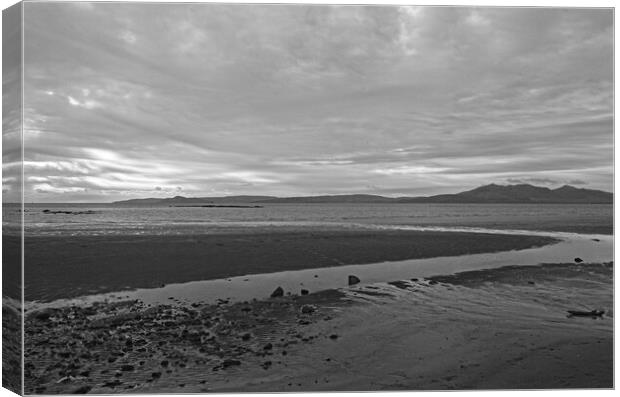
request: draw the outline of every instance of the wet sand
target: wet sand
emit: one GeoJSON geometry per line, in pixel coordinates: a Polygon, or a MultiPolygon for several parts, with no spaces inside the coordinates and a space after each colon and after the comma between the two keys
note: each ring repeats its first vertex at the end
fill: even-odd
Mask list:
{"type": "Polygon", "coordinates": [[[427,278],[361,285],[302,296],[289,296],[239,303],[168,305],[149,306],[135,301],[98,303],[92,306],[51,309],[26,313],[26,391],[30,393],[72,393],[252,391],[388,390],[420,390],[534,388],[613,388],[613,263],[518,266],[427,278]],[[606,313],[601,317],[569,317],[567,310],[601,309],[606,313]]]}
{"type": "Polygon", "coordinates": [[[172,283],[218,279],[234,276],[268,273],[280,271],[394,261],[523,249],[557,242],[554,238],[542,236],[392,230],[374,231],[338,230],[282,231],[257,230],[245,233],[227,234],[136,236],[25,236],[25,301],[44,301],[139,288],[153,288],[172,283]]]}

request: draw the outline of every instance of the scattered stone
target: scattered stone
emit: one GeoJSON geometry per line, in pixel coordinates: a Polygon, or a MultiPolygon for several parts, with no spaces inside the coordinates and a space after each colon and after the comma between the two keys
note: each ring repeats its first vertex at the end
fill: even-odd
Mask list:
{"type": "Polygon", "coordinates": [[[272,293],[270,296],[273,298],[276,297],[282,297],[284,295],[284,291],[281,287],[277,287],[272,293]]]}
{"type": "Polygon", "coordinates": [[[575,259],[574,257],[574,262],[576,263],[580,263],[584,261],[580,258],[578,257],[576,257],[575,259]]]}
{"type": "Polygon", "coordinates": [[[157,379],[161,377],[162,373],[160,372],[153,372],[151,375],[153,379],[157,379]]]}
{"type": "Polygon", "coordinates": [[[338,338],[338,335],[337,334],[333,334],[329,336],[329,338],[334,340],[338,338]]]}
{"type": "Polygon", "coordinates": [[[265,350],[271,350],[273,347],[272,343],[268,343],[262,348],[265,350]]]}
{"type": "Polygon", "coordinates": [[[309,293],[310,292],[306,289],[301,289],[301,291],[300,291],[302,296],[304,295],[308,295],[309,293]]]}
{"type": "Polygon", "coordinates": [[[594,238],[591,240],[595,242],[600,242],[600,239],[594,238]]]}
{"type": "Polygon", "coordinates": [[[301,308],[301,313],[304,314],[310,314],[316,311],[316,307],[312,305],[303,305],[301,308]]]}
{"type": "Polygon", "coordinates": [[[536,283],[533,281],[529,281],[526,283],[533,285],[536,283]]]}
{"type": "Polygon", "coordinates": [[[129,371],[134,371],[135,369],[136,368],[132,365],[126,364],[121,366],[121,370],[126,372],[129,371]]]}
{"type": "Polygon", "coordinates": [[[170,363],[166,360],[164,360],[160,363],[162,367],[167,367],[169,364],[170,363]]]}
{"type": "Polygon", "coordinates": [[[261,365],[265,370],[269,368],[272,364],[272,362],[271,361],[267,361],[265,362],[261,365]]]}
{"type": "Polygon", "coordinates": [[[361,280],[356,276],[354,275],[349,275],[348,278],[348,285],[354,285],[360,283],[361,280]]]}
{"type": "Polygon", "coordinates": [[[87,394],[92,388],[92,386],[86,385],[82,385],[84,386],[79,387],[71,392],[73,394],[87,394]]]}
{"type": "Polygon", "coordinates": [[[251,334],[250,333],[246,333],[241,336],[242,341],[243,340],[246,341],[250,339],[251,338],[251,334]]]}

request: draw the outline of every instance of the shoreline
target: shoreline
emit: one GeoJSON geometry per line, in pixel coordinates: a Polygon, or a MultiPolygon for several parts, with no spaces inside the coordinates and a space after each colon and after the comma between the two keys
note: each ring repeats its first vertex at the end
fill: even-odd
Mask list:
{"type": "MultiPolygon", "coordinates": [[[[274,272],[438,257],[520,250],[556,243],[558,239],[542,236],[512,235],[454,232],[404,231],[356,231],[313,230],[290,232],[272,232],[258,231],[251,233],[233,234],[155,236],[139,236],[25,237],[25,295],[27,301],[46,301],[141,288],[157,288],[167,284],[219,279],[230,277],[274,272]]],[[[10,237],[4,236],[2,242],[10,244],[10,237]]]]}
{"type": "Polygon", "coordinates": [[[236,303],[149,306],[135,301],[99,303],[86,307],[69,307],[31,312],[26,315],[27,344],[26,349],[27,392],[56,394],[80,391],[97,393],[321,391],[588,388],[609,388],[613,387],[613,264],[571,264],[503,267],[416,280],[405,280],[324,291],[304,296],[291,296],[236,303]],[[584,307],[605,309],[602,318],[571,318],[566,310],[584,307]]]}

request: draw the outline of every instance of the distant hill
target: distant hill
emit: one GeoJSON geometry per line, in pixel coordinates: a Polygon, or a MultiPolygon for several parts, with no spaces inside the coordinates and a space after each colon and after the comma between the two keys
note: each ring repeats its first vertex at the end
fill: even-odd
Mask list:
{"type": "Polygon", "coordinates": [[[243,195],[239,196],[213,197],[190,198],[181,196],[177,196],[170,198],[155,198],[133,199],[113,202],[113,204],[122,205],[173,205],[206,204],[220,204],[243,203],[252,203],[259,202],[262,200],[274,199],[277,197],[269,196],[252,196],[243,195]]]}
{"type": "Polygon", "coordinates": [[[395,203],[533,203],[578,204],[578,203],[607,204],[613,203],[613,193],[596,190],[576,188],[568,185],[555,189],[533,186],[528,184],[508,185],[502,185],[490,184],[467,191],[454,194],[446,194],[424,197],[404,197],[392,198],[375,195],[358,194],[348,195],[305,196],[295,197],[253,196],[235,196],[190,198],[179,196],[171,198],[156,198],[134,199],[114,202],[113,204],[122,205],[177,205],[200,204],[274,203],[395,203]]]}
{"type": "Polygon", "coordinates": [[[454,194],[447,194],[424,197],[400,198],[399,201],[406,203],[555,203],[559,204],[564,203],[613,203],[613,194],[599,190],[581,189],[566,185],[556,189],[551,189],[544,187],[533,186],[528,184],[508,185],[502,186],[503,185],[489,184],[472,190],[454,194]]]}
{"type": "Polygon", "coordinates": [[[314,196],[287,197],[285,198],[273,198],[259,201],[263,203],[391,203],[396,202],[394,198],[385,197],[377,195],[355,194],[353,195],[336,195],[314,196]]]}

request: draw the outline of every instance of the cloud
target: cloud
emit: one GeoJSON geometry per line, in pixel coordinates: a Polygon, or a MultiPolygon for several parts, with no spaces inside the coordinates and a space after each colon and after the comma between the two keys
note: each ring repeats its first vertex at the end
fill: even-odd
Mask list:
{"type": "MultiPolygon", "coordinates": [[[[249,194],[401,193],[432,194],[469,188],[478,184],[528,178],[586,182],[588,187],[611,190],[613,170],[613,13],[604,9],[348,6],[99,3],[86,6],[61,3],[28,3],[25,14],[25,118],[26,170],[25,193],[30,201],[107,200],[181,192],[186,195],[249,194]]],[[[17,134],[14,145],[8,140],[7,158],[17,162],[17,134]]],[[[7,138],[19,126],[6,118],[7,138]]],[[[17,189],[16,183],[7,182],[2,189],[17,189]]]]}

